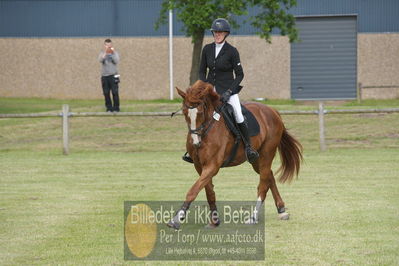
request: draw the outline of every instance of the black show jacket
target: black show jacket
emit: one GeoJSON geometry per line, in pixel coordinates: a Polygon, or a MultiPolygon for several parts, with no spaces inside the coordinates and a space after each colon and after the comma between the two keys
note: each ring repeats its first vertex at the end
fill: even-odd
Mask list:
{"type": "Polygon", "coordinates": [[[205,45],[202,51],[199,73],[199,78],[203,81],[208,82],[214,85],[218,94],[223,94],[226,90],[231,89],[234,95],[235,94],[239,93],[242,87],[240,84],[244,76],[243,69],[241,65],[239,53],[237,49],[228,43],[226,41],[219,53],[217,58],[215,58],[215,43],[205,45]]]}

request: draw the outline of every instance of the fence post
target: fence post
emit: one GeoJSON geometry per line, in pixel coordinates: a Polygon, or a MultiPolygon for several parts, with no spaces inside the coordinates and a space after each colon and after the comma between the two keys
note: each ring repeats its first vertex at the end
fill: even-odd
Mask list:
{"type": "Polygon", "coordinates": [[[323,102],[319,102],[319,108],[318,112],[319,120],[319,137],[320,149],[321,151],[325,151],[326,150],[325,135],[324,115],[324,109],[323,102]]]}
{"type": "Polygon", "coordinates": [[[62,122],[63,140],[63,153],[64,155],[68,155],[69,153],[69,106],[68,104],[64,104],[62,107],[62,122]]]}
{"type": "Polygon", "coordinates": [[[359,82],[357,88],[357,100],[358,104],[360,104],[362,100],[362,84],[363,83],[359,82]]]}

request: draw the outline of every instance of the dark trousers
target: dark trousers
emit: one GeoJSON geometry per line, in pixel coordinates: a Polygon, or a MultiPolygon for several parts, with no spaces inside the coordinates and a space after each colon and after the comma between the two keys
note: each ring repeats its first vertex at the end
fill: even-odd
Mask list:
{"type": "Polygon", "coordinates": [[[118,90],[119,86],[118,85],[115,81],[114,75],[109,75],[111,76],[102,76],[101,79],[103,94],[105,98],[105,104],[107,111],[119,111],[119,94],[118,90]],[[112,93],[113,105],[112,103],[110,95],[111,91],[112,93]]]}

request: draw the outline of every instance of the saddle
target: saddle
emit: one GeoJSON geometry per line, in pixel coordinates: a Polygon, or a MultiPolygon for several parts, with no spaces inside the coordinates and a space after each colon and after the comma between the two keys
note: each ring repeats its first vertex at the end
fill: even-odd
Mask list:
{"type": "MultiPolygon", "coordinates": [[[[223,116],[225,123],[227,127],[235,138],[235,142],[232,150],[230,155],[227,159],[223,164],[222,167],[226,167],[233,161],[235,157],[242,137],[237,125],[234,114],[234,108],[229,104],[225,104],[220,111],[223,116]]],[[[260,130],[259,124],[254,115],[243,105],[241,105],[242,113],[248,125],[248,130],[251,137],[259,134],[260,130]]]]}
{"type": "MultiPolygon", "coordinates": [[[[237,137],[241,137],[241,135],[236,123],[234,114],[234,110],[232,106],[230,104],[226,104],[222,110],[222,114],[224,118],[226,125],[234,136],[237,137]]],[[[241,105],[242,113],[244,117],[248,124],[249,135],[252,137],[258,135],[260,130],[259,124],[253,114],[243,105],[241,105]]]]}

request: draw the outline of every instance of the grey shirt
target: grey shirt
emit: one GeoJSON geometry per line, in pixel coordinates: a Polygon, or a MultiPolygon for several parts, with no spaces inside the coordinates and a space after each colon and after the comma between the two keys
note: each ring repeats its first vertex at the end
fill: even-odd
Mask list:
{"type": "Polygon", "coordinates": [[[120,59],[118,52],[116,52],[115,50],[113,54],[107,54],[104,58],[105,51],[101,51],[98,57],[99,62],[102,64],[102,68],[101,75],[104,76],[114,75],[118,73],[117,64],[119,63],[120,59]]]}

